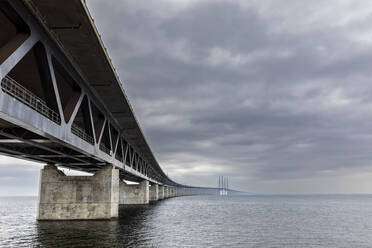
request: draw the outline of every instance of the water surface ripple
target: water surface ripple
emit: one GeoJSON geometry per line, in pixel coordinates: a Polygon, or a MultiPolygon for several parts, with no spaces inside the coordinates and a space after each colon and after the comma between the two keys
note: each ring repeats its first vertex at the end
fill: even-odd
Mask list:
{"type": "Polygon", "coordinates": [[[35,220],[37,197],[0,197],[0,247],[183,247],[319,247],[372,247],[372,195],[328,195],[326,196],[230,196],[226,197],[208,196],[194,196],[173,198],[142,206],[126,206],[120,208],[120,218],[115,221],[53,221],[39,222],[35,220]]]}

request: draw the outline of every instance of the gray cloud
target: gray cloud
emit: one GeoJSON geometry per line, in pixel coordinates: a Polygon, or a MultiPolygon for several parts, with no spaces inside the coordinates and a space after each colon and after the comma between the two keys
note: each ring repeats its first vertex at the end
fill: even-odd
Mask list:
{"type": "MultiPolygon", "coordinates": [[[[230,175],[233,185],[244,190],[266,192],[296,191],[296,186],[288,190],[291,182],[304,192],[313,192],[308,182],[312,180],[325,187],[324,192],[365,192],[357,187],[352,176],[370,174],[372,155],[369,151],[372,144],[371,127],[372,88],[370,84],[372,60],[372,38],[368,32],[372,12],[368,11],[369,3],[356,3],[352,1],[310,2],[284,1],[231,1],[227,0],[183,1],[177,3],[170,1],[122,2],[90,0],[88,4],[109,51],[149,142],[163,168],[174,178],[186,182],[214,186],[218,174],[230,175]],[[350,176],[349,181],[345,180],[346,175],[350,176]]],[[[315,191],[321,191],[318,186],[313,186],[315,191]]]]}

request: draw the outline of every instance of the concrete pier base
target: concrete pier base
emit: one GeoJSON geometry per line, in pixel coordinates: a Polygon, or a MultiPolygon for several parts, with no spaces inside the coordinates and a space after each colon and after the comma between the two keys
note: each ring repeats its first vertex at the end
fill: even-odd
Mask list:
{"type": "Polygon", "coordinates": [[[118,217],[119,189],[119,171],[110,166],[99,171],[93,176],[67,176],[55,166],[51,165],[47,165],[41,170],[40,177],[37,220],[76,220],[99,219],[113,219],[118,217]]]}
{"type": "Polygon", "coordinates": [[[184,188],[180,188],[178,191],[178,195],[180,196],[184,196],[185,194],[185,189],[184,188]]]}
{"type": "Polygon", "coordinates": [[[158,199],[158,194],[159,196],[158,190],[159,192],[158,187],[159,189],[158,184],[152,184],[150,187],[150,201],[157,201],[158,199]]]}
{"type": "Polygon", "coordinates": [[[120,181],[120,192],[119,203],[122,204],[148,204],[149,202],[149,181],[145,180],[138,184],[127,184],[124,182],[120,181]]]}
{"type": "Polygon", "coordinates": [[[164,186],[160,185],[158,187],[158,200],[160,200],[164,199],[164,186]]]}
{"type": "Polygon", "coordinates": [[[168,198],[169,196],[169,187],[165,186],[164,187],[164,199],[168,198]]]}

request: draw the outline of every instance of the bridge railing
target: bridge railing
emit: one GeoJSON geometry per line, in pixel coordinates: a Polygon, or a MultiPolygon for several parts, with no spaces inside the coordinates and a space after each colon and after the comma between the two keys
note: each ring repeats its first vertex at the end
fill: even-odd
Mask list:
{"type": "Polygon", "coordinates": [[[75,124],[72,124],[71,127],[71,132],[75,135],[79,137],[89,143],[93,145],[94,143],[94,138],[85,132],[86,131],[75,124]]]}
{"type": "Polygon", "coordinates": [[[121,155],[117,152],[115,156],[116,159],[122,162],[123,162],[123,159],[121,155]]]}
{"type": "Polygon", "coordinates": [[[112,153],[111,149],[107,148],[103,142],[101,142],[99,146],[100,149],[107,154],[111,155],[112,153]]]}
{"type": "Polygon", "coordinates": [[[30,107],[47,118],[56,123],[59,124],[61,123],[61,119],[59,114],[49,107],[48,107],[46,102],[24,87],[17,82],[9,76],[5,76],[1,81],[1,87],[4,92],[13,97],[19,101],[30,107]]]}

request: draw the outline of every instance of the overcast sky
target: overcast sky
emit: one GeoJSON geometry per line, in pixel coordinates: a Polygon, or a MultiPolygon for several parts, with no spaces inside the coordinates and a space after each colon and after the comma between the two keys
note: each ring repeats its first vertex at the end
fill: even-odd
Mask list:
{"type": "MultiPolygon", "coordinates": [[[[372,5],[371,1],[325,0],[300,1],[296,0],[151,0],[142,1],[123,0],[87,0],[89,8],[147,139],[161,166],[174,180],[192,185],[216,186],[219,174],[229,176],[231,187],[245,191],[265,193],[372,193],[372,5]]],[[[0,161],[0,194],[36,194],[38,185],[38,171],[41,165],[26,163],[2,157],[0,161]]]]}

